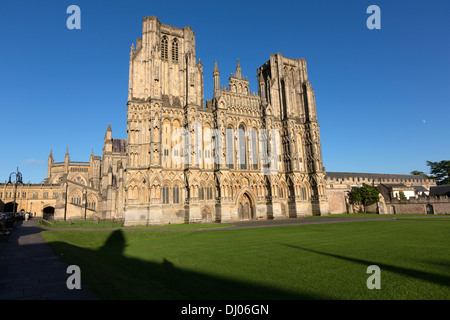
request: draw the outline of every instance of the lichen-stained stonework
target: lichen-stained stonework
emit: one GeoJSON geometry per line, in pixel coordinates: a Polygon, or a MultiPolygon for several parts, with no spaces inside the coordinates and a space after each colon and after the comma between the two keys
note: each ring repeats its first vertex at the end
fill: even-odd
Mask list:
{"type": "Polygon", "coordinates": [[[220,72],[216,61],[213,75],[214,85],[213,100],[203,100],[203,65],[196,57],[194,33],[190,27],[178,28],[163,24],[155,17],[145,17],[142,35],[131,48],[127,116],[127,165],[124,176],[124,217],[126,225],[210,222],[224,222],[248,219],[274,219],[328,213],[328,204],[325,192],[325,171],[322,164],[320,137],[313,90],[307,75],[305,59],[290,59],[278,54],[271,55],[269,60],[257,70],[258,93],[249,92],[249,81],[243,76],[238,60],[235,74],[229,76],[229,87],[220,87],[220,72]]]}

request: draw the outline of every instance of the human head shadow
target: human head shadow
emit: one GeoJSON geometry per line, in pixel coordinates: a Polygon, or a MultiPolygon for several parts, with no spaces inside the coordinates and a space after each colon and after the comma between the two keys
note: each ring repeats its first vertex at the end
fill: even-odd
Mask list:
{"type": "Polygon", "coordinates": [[[395,266],[384,263],[373,261],[369,261],[361,259],[323,252],[298,246],[287,244],[281,244],[281,245],[292,248],[316,254],[323,255],[331,257],[364,265],[366,267],[373,265],[377,265],[382,270],[389,271],[401,275],[406,275],[406,276],[420,280],[427,281],[436,284],[445,286],[450,287],[450,277],[444,275],[428,272],[421,271],[408,268],[395,266]]]}
{"type": "Polygon", "coordinates": [[[59,251],[70,252],[70,256],[65,254],[63,258],[71,260],[65,262],[78,265],[83,273],[83,281],[100,299],[149,300],[243,300],[269,300],[313,300],[329,298],[308,292],[306,288],[300,292],[293,292],[236,279],[225,278],[215,275],[179,268],[174,263],[163,257],[161,263],[147,261],[124,254],[126,246],[126,238],[123,231],[115,230],[108,238],[102,247],[96,250],[77,247],[64,242],[49,242],[57,254],[59,251]]]}

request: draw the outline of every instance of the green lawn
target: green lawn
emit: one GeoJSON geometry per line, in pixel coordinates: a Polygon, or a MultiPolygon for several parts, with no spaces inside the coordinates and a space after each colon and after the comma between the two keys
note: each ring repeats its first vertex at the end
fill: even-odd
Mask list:
{"type": "Polygon", "coordinates": [[[78,265],[81,269],[81,280],[102,299],[345,299],[450,299],[450,221],[420,220],[371,221],[264,228],[200,231],[131,231],[124,229],[113,231],[47,231],[41,232],[57,253],[70,264],[78,265]],[[381,270],[381,290],[369,290],[365,284],[369,276],[366,272],[368,265],[378,265],[381,270]]]}
{"type": "Polygon", "coordinates": [[[352,213],[350,214],[344,213],[342,214],[332,214],[324,216],[307,216],[308,219],[312,219],[335,218],[381,218],[404,219],[423,219],[444,220],[450,220],[450,215],[437,215],[415,214],[387,214],[365,213],[352,213]]]}

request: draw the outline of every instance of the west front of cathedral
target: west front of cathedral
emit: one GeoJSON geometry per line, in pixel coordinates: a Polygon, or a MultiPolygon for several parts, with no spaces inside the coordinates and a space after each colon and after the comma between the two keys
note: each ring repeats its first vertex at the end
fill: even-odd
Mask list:
{"type": "Polygon", "coordinates": [[[156,17],[145,17],[143,21],[143,34],[131,48],[129,70],[129,87],[127,109],[127,155],[124,170],[123,213],[126,225],[210,222],[226,222],[250,219],[276,219],[328,213],[328,204],[325,193],[325,174],[322,162],[319,128],[317,121],[314,93],[308,78],[305,59],[289,59],[279,54],[271,55],[269,60],[257,70],[258,94],[249,91],[249,81],[242,74],[238,59],[235,73],[228,78],[228,87],[220,87],[220,72],[216,61],[213,73],[214,88],[212,100],[203,100],[203,65],[196,57],[194,32],[190,27],[178,28],[163,24],[156,17]]]}
{"type": "MultiPolygon", "coordinates": [[[[215,62],[213,74],[214,89],[211,101],[204,99],[203,64],[196,58],[195,35],[191,27],[179,28],[163,24],[155,17],[145,17],[143,21],[142,35],[131,48],[129,64],[129,84],[127,108],[127,139],[113,139],[111,126],[106,130],[102,157],[91,155],[90,162],[72,162],[67,151],[64,162],[54,163],[53,154],[49,156],[47,177],[43,184],[34,186],[38,194],[34,203],[35,208],[44,215],[46,206],[41,199],[42,188],[48,188],[45,200],[55,211],[47,210],[56,219],[79,219],[97,217],[101,219],[122,219],[125,225],[147,225],[292,218],[329,214],[329,205],[326,194],[325,170],[322,161],[319,127],[317,119],[314,91],[308,78],[306,60],[286,58],[280,53],[270,55],[269,60],[257,69],[258,93],[250,92],[247,77],[242,74],[238,59],[235,72],[228,79],[228,86],[221,87],[219,65],[215,62]]],[[[29,188],[28,195],[35,192],[29,188]]]]}

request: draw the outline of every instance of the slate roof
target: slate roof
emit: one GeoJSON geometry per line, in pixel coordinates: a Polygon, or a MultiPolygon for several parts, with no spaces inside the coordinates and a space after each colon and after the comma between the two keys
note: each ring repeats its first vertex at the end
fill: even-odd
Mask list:
{"type": "Polygon", "coordinates": [[[389,188],[394,189],[410,189],[413,187],[409,187],[403,184],[387,183],[385,183],[381,184],[389,188]]]}
{"type": "Polygon", "coordinates": [[[425,180],[426,178],[422,176],[416,175],[394,174],[389,174],[367,173],[361,173],[341,172],[326,172],[326,178],[332,178],[330,179],[341,178],[351,178],[353,177],[358,178],[379,179],[420,179],[425,180]]]}
{"type": "Polygon", "coordinates": [[[413,187],[416,191],[423,192],[428,192],[429,190],[422,186],[413,186],[413,187]]]}
{"type": "Polygon", "coordinates": [[[450,185],[443,185],[439,186],[431,186],[430,189],[430,196],[439,196],[446,195],[450,197],[450,185]]]}
{"type": "Polygon", "coordinates": [[[112,139],[112,151],[115,152],[126,152],[127,140],[125,139],[112,139]]]}

